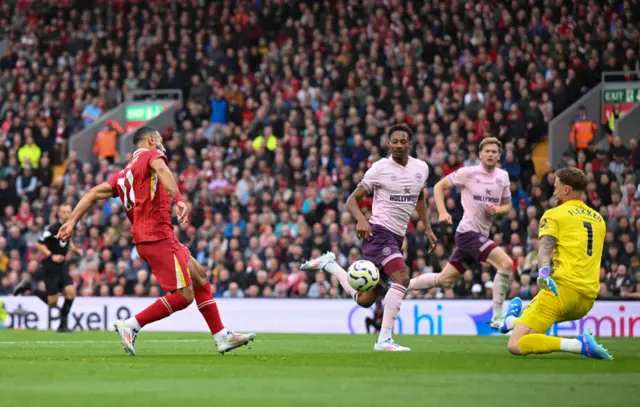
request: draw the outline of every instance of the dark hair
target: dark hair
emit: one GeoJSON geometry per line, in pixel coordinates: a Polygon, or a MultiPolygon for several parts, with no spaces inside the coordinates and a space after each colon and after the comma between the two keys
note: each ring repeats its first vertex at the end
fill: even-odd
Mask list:
{"type": "Polygon", "coordinates": [[[390,127],[388,131],[388,134],[389,138],[391,137],[394,132],[403,132],[407,133],[409,140],[411,141],[413,137],[413,134],[411,129],[407,124],[401,123],[403,124],[396,124],[390,127]]]}
{"type": "Polygon", "coordinates": [[[585,173],[581,170],[577,168],[573,167],[569,167],[558,170],[556,173],[556,176],[562,184],[569,186],[576,192],[583,192],[586,190],[588,183],[588,179],[585,173]]]}
{"type": "Polygon", "coordinates": [[[133,139],[133,144],[136,145],[141,141],[150,133],[156,132],[157,130],[149,126],[143,126],[138,129],[134,132],[133,139]]]}

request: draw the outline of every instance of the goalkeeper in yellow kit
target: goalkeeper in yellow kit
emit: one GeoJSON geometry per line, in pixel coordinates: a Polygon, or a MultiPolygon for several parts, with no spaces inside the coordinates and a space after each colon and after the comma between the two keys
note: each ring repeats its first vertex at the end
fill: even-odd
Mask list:
{"type": "Polygon", "coordinates": [[[588,182],[586,175],[581,170],[574,168],[565,168],[557,171],[554,187],[557,206],[546,211],[539,224],[538,283],[540,291],[522,313],[522,299],[514,298],[509,305],[509,309],[501,330],[504,333],[514,330],[508,342],[508,352],[517,355],[547,353],[560,351],[580,354],[584,357],[603,359],[613,359],[606,349],[599,345],[591,334],[586,332],[574,339],[555,337],[544,335],[557,322],[582,319],[591,310],[599,290],[600,267],[606,230],[606,225],[601,215],[586,205],[582,199],[588,182]]]}

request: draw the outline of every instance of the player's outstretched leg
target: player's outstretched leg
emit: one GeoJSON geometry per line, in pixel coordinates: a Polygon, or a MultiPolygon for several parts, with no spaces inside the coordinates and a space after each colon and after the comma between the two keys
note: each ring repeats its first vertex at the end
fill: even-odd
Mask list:
{"type": "Polygon", "coordinates": [[[385,273],[390,276],[393,283],[385,296],[383,316],[379,337],[374,346],[374,351],[409,351],[412,349],[401,346],[395,343],[392,337],[392,330],[400,310],[403,299],[406,294],[410,279],[408,270],[403,259],[400,257],[391,260],[385,266],[385,273]]]}
{"type": "Polygon", "coordinates": [[[592,358],[608,360],[614,359],[603,346],[597,343],[595,339],[590,333],[586,332],[574,339],[549,336],[539,333],[534,329],[523,323],[518,321],[508,342],[508,349],[511,354],[518,355],[541,354],[556,352],[566,352],[570,353],[581,354],[583,358],[592,358]]]}
{"type": "Polygon", "coordinates": [[[503,323],[500,329],[503,334],[505,334],[512,330],[515,326],[516,320],[521,316],[522,312],[522,301],[519,297],[515,297],[509,302],[508,310],[503,323]]]}
{"type": "Polygon", "coordinates": [[[207,280],[205,268],[199,264],[195,258],[190,257],[188,263],[189,272],[192,277],[194,287],[195,299],[199,310],[206,322],[214,339],[218,352],[224,354],[239,347],[247,345],[256,338],[256,333],[249,333],[245,334],[235,333],[225,328],[221,320],[220,313],[215,300],[212,296],[210,283],[207,280]]]}
{"type": "Polygon", "coordinates": [[[325,271],[337,277],[343,289],[357,302],[358,292],[349,285],[347,272],[336,262],[335,254],[331,252],[327,252],[321,256],[306,262],[301,266],[301,270],[306,271],[325,271]]]}
{"type": "Polygon", "coordinates": [[[130,356],[135,356],[136,352],[134,347],[136,335],[145,326],[153,322],[161,320],[169,316],[173,313],[187,308],[193,302],[194,296],[194,291],[191,284],[185,287],[161,297],[149,306],[133,317],[126,320],[119,320],[114,323],[114,328],[119,335],[124,349],[130,356]]]}
{"type": "Polygon", "coordinates": [[[453,286],[453,284],[461,277],[461,272],[457,269],[455,265],[449,262],[440,273],[433,273],[423,274],[410,280],[408,288],[410,290],[427,290],[436,287],[448,288],[453,286]]]}
{"type": "Polygon", "coordinates": [[[509,279],[514,267],[513,261],[501,248],[497,246],[491,250],[486,258],[486,262],[493,266],[497,271],[494,279],[493,290],[493,315],[490,324],[493,329],[500,329],[503,324],[505,316],[504,315],[503,305],[509,290],[509,279]]]}

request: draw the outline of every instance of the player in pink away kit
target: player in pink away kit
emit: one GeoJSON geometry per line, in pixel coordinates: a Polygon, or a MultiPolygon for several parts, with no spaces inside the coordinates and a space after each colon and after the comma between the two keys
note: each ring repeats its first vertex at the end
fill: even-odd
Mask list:
{"type": "Polygon", "coordinates": [[[76,224],[88,211],[95,201],[116,197],[120,198],[132,226],[133,241],[139,254],[149,265],[153,274],[167,294],[133,317],[115,322],[114,326],[127,353],[132,356],[136,354],[134,346],[136,336],[139,330],[149,323],[163,319],[175,312],[185,309],[195,300],[213,336],[218,352],[223,354],[240,346],[246,345],[255,338],[255,334],[237,334],[224,327],[204,269],[190,254],[187,248],[178,242],[174,235],[171,219],[171,199],[176,203],[178,220],[182,224],[186,223],[188,210],[169,168],[160,134],[152,127],[142,127],[135,132],[133,140],[137,149],[133,154],[133,159],[123,170],[111,177],[108,181],[93,188],[83,197],[73,211],[69,220],[61,227],[57,237],[63,240],[71,239],[76,224]]]}
{"type": "MultiPolygon", "coordinates": [[[[363,259],[371,261],[388,276],[392,283],[384,298],[384,313],[379,337],[374,346],[375,351],[408,351],[411,349],[396,344],[392,337],[392,330],[410,281],[410,276],[401,251],[404,238],[411,215],[416,210],[426,229],[426,234],[431,244],[430,251],[434,248],[437,241],[428,220],[424,188],[429,172],[428,165],[424,162],[409,156],[412,138],[412,130],[404,124],[390,127],[388,147],[391,151],[391,157],[381,159],[372,165],[346,203],[347,209],[357,221],[357,236],[363,240],[362,247],[363,259]],[[359,201],[373,193],[372,215],[368,221],[360,209],[359,201]]],[[[369,292],[359,293],[349,285],[347,272],[336,263],[334,254],[330,252],[304,263],[301,268],[306,271],[313,270],[323,270],[337,276],[343,289],[361,306],[368,309],[385,290],[380,284],[369,292]]]]}
{"type": "Polygon", "coordinates": [[[435,274],[425,274],[413,279],[409,285],[409,289],[428,289],[436,286],[451,287],[460,277],[471,263],[477,261],[487,262],[497,270],[493,286],[493,316],[490,323],[493,329],[499,329],[504,319],[503,304],[508,291],[510,274],[513,270],[513,261],[504,251],[488,238],[493,218],[498,215],[506,215],[511,209],[510,179],[507,172],[497,167],[502,151],[502,143],[496,138],[491,137],[483,139],[479,145],[481,165],[461,168],[437,183],[434,189],[434,198],[438,209],[440,222],[451,224],[452,219],[445,206],[445,192],[455,186],[461,191],[464,213],[455,235],[456,249],[442,272],[435,274]]]}

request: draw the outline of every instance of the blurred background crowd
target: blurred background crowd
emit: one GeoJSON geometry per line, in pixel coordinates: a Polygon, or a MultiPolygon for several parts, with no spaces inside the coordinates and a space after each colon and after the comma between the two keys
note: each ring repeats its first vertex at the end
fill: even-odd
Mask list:
{"type": "MultiPolygon", "coordinates": [[[[552,202],[554,175],[550,165],[537,169],[532,158],[534,146],[545,138],[548,122],[599,82],[602,70],[635,70],[638,62],[640,3],[635,0],[402,1],[398,0],[225,0],[125,1],[17,0],[0,4],[0,135],[0,294],[11,294],[14,284],[38,271],[39,255],[33,246],[45,224],[53,223],[58,205],[75,204],[86,191],[120,169],[128,157],[101,160],[96,166],[78,161],[67,145],[68,138],[123,101],[132,90],[181,89],[185,100],[176,114],[177,126],[164,134],[170,166],[193,210],[189,225],[174,230],[196,259],[207,266],[215,295],[225,297],[290,297],[335,298],[344,296],[336,280],[323,273],[306,274],[298,269],[302,260],[333,250],[343,268],[360,257],[360,242],[355,235],[355,222],[344,209],[344,202],[371,164],[385,155],[386,129],[394,123],[408,123],[415,132],[412,154],[430,165],[429,187],[461,166],[479,165],[477,144],[484,136],[497,136],[505,145],[502,166],[510,175],[514,209],[492,227],[492,238],[513,257],[515,266],[510,296],[532,297],[536,292],[538,218],[552,202]]],[[[591,148],[567,154],[566,164],[584,169],[589,177],[588,204],[604,215],[608,225],[601,277],[601,297],[633,296],[640,292],[640,192],[640,149],[611,140],[606,149],[591,148]]],[[[118,200],[111,200],[95,207],[77,229],[74,243],[84,251],[82,256],[69,255],[69,269],[81,296],[160,296],[162,291],[130,242],[130,227],[118,200]]],[[[430,255],[423,225],[413,216],[403,249],[412,274],[440,272],[453,248],[453,232],[462,215],[456,190],[446,198],[455,226],[439,226],[432,196],[429,200],[431,220],[440,242],[430,255]]],[[[409,293],[411,297],[490,298],[494,269],[476,264],[453,289],[409,293]]]]}

